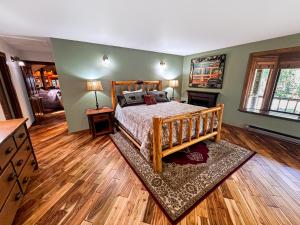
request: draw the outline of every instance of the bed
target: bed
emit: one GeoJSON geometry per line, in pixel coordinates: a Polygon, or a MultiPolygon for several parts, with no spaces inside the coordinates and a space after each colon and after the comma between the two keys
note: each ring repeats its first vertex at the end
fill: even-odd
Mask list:
{"type": "Polygon", "coordinates": [[[159,103],[152,105],[148,105],[144,104],[125,107],[122,108],[117,102],[117,95],[120,95],[124,90],[131,91],[141,89],[146,91],[153,90],[162,90],[162,81],[112,81],[112,106],[115,111],[116,126],[140,149],[141,154],[148,160],[152,162],[154,171],[158,172],[162,172],[162,158],[185,148],[196,143],[213,137],[216,142],[220,140],[224,104],[220,104],[212,108],[208,108],[181,103],[174,101],[159,103]]]}

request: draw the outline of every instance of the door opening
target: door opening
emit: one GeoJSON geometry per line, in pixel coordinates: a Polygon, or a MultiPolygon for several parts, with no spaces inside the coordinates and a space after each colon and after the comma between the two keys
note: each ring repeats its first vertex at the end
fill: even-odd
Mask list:
{"type": "Polygon", "coordinates": [[[49,118],[49,116],[45,117],[45,114],[52,113],[56,111],[60,111],[64,109],[63,104],[58,76],[54,62],[24,61],[25,66],[21,67],[27,91],[36,121],[39,122],[45,118],[49,118]]]}

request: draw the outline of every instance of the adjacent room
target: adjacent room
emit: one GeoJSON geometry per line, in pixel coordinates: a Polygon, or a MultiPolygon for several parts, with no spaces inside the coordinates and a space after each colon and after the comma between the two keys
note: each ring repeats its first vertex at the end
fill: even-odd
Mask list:
{"type": "Polygon", "coordinates": [[[236,2],[232,1],[157,1],[143,2],[135,0],[125,1],[79,1],[75,4],[65,1],[25,1],[5,0],[0,3],[0,225],[64,225],[172,225],[300,225],[300,28],[299,2],[292,0],[274,3],[269,1],[236,2]]]}

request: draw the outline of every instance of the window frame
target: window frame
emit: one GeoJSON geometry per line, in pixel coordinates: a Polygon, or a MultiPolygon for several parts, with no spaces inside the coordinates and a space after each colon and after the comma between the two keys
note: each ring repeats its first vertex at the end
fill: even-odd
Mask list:
{"type": "MultiPolygon", "coordinates": [[[[275,92],[278,80],[279,80],[280,71],[283,67],[286,68],[295,68],[295,66],[289,67],[292,65],[300,65],[300,46],[296,46],[298,47],[279,49],[274,50],[259,52],[251,53],[249,57],[243,89],[240,102],[239,111],[259,114],[266,115],[270,114],[270,112],[280,112],[278,111],[271,110],[271,106],[272,102],[275,92]],[[251,110],[246,108],[248,100],[249,99],[255,76],[255,70],[259,68],[259,64],[264,65],[269,65],[273,65],[272,66],[267,82],[265,91],[264,93],[262,105],[260,110],[251,110]]],[[[297,120],[300,120],[300,115],[300,114],[292,114],[298,116],[299,116],[297,120]]],[[[279,113],[286,114],[291,114],[287,112],[281,112],[279,113]]],[[[277,117],[285,117],[283,115],[277,117]]]]}

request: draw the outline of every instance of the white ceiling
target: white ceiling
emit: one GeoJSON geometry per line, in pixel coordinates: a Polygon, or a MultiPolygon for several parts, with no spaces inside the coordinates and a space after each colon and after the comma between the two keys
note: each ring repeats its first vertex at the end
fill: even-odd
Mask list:
{"type": "Polygon", "coordinates": [[[146,50],[184,55],[267,39],[296,33],[300,33],[300,0],[294,0],[189,0],[105,0],[46,0],[42,1],[32,0],[21,1],[17,0],[0,0],[0,34],[29,36],[52,37],[76,40],[146,50]]]}
{"type": "Polygon", "coordinates": [[[33,37],[19,36],[3,35],[0,34],[0,39],[4,40],[9,45],[15,47],[13,48],[20,51],[41,52],[45,52],[50,53],[52,52],[52,48],[50,42],[50,38],[33,37]]]}

